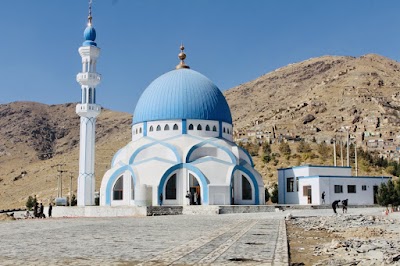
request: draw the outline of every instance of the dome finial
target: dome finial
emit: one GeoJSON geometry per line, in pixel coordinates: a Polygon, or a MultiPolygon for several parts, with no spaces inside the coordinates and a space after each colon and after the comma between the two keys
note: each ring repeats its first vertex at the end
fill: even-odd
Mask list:
{"type": "Polygon", "coordinates": [[[186,57],[186,54],[182,51],[184,51],[184,46],[182,43],[180,47],[181,52],[179,53],[178,57],[181,61],[180,62],[176,67],[176,69],[186,68],[188,69],[191,68],[187,65],[186,65],[184,61],[186,57]]]}
{"type": "Polygon", "coordinates": [[[91,26],[92,24],[92,0],[89,0],[89,9],[88,22],[88,26],[91,26]]]}

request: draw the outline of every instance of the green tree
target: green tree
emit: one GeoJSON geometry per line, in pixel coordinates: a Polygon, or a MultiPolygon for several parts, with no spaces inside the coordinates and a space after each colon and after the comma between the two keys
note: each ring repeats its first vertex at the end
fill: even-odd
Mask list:
{"type": "Polygon", "coordinates": [[[272,190],[271,197],[271,201],[274,203],[278,203],[278,184],[276,183],[274,183],[272,190]]]}
{"type": "Polygon", "coordinates": [[[262,146],[263,155],[262,156],[262,160],[264,163],[268,163],[273,159],[273,155],[272,157],[271,152],[272,152],[270,144],[268,142],[264,142],[262,146]]]}
{"type": "Polygon", "coordinates": [[[29,196],[26,202],[26,206],[28,210],[32,210],[32,209],[34,206],[36,202],[35,198],[34,198],[31,196],[29,196]]]}
{"type": "Polygon", "coordinates": [[[270,198],[270,194],[269,191],[267,187],[265,187],[265,202],[268,202],[270,198]]]}

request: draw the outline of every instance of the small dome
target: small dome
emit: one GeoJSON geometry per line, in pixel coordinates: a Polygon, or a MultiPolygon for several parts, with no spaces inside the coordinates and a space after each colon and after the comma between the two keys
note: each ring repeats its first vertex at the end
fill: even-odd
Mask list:
{"type": "Polygon", "coordinates": [[[232,124],[232,119],[230,109],[225,98],[222,93],[215,84],[202,74],[190,69],[182,68],[165,73],[150,84],[142,94],[136,106],[133,119],[133,124],[148,121],[182,119],[195,119],[221,121],[232,124]]]}
{"type": "Polygon", "coordinates": [[[83,46],[89,46],[94,45],[92,46],[97,46],[95,42],[94,42],[96,38],[96,32],[94,28],[90,25],[88,26],[87,26],[84,32],[84,36],[85,42],[84,40],[83,46]]]}

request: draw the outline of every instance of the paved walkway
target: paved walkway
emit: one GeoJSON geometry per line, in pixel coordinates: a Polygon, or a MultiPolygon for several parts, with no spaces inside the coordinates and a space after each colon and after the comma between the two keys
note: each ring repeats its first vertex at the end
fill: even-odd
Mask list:
{"type": "MultiPolygon", "coordinates": [[[[185,215],[173,216],[109,218],[76,218],[54,219],[36,219],[0,222],[0,265],[182,265],[226,265],[235,264],[260,265],[288,265],[288,258],[286,232],[284,218],[289,212],[294,216],[303,216],[332,215],[332,210],[296,210],[277,213],[262,213],[195,216],[185,215]]],[[[349,209],[349,215],[359,213],[381,215],[381,208],[377,209],[349,209]]]]}

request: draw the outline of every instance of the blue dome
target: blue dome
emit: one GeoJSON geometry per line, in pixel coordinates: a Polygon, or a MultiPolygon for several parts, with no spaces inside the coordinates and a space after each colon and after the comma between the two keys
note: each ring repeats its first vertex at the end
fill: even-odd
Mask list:
{"type": "Polygon", "coordinates": [[[97,46],[95,42],[94,42],[96,38],[96,32],[94,28],[90,25],[91,26],[87,26],[84,32],[84,36],[85,42],[84,40],[83,46],[89,46],[94,45],[92,46],[97,46]]]}
{"type": "Polygon", "coordinates": [[[182,119],[190,119],[213,120],[226,122],[232,125],[232,119],[230,109],[225,98],[216,85],[203,75],[190,69],[177,69],[164,74],[152,82],[142,94],[136,106],[133,119],[133,124],[148,121],[182,119]]]}

